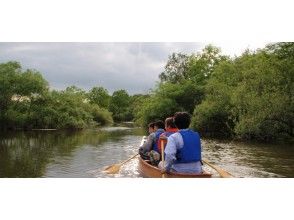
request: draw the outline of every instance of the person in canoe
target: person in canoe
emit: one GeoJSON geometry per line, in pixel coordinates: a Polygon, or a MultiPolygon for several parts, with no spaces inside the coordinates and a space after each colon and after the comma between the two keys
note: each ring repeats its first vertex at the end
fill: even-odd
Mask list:
{"type": "Polygon", "coordinates": [[[163,173],[172,171],[182,173],[196,173],[194,174],[202,173],[201,154],[201,144],[200,137],[198,133],[191,130],[189,127],[191,120],[191,116],[186,112],[177,112],[174,116],[174,122],[179,131],[173,134],[168,137],[167,144],[165,150],[165,158],[164,167],[161,161],[158,166],[163,173]]]}
{"type": "Polygon", "coordinates": [[[166,118],[165,123],[165,132],[160,135],[159,140],[158,146],[160,155],[161,153],[161,149],[162,143],[165,147],[167,143],[167,138],[171,135],[176,132],[178,132],[178,129],[175,124],[173,120],[173,117],[168,117],[170,118],[166,118]]]}
{"type": "MultiPolygon", "coordinates": [[[[164,125],[163,121],[159,120],[159,121],[154,122],[154,132],[153,132],[148,136],[147,140],[139,149],[139,153],[142,158],[146,160],[150,160],[152,165],[158,165],[158,164],[160,160],[160,156],[158,147],[159,137],[165,130],[164,129],[164,125]]],[[[150,127],[149,130],[150,132],[150,127]]]]}

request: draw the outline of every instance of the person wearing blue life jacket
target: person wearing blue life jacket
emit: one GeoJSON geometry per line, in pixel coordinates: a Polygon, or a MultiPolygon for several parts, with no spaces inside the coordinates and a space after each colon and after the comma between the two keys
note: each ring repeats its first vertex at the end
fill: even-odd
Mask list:
{"type": "Polygon", "coordinates": [[[187,173],[191,173],[195,174],[202,173],[201,154],[201,144],[200,137],[198,133],[191,130],[189,127],[191,120],[191,116],[186,112],[177,112],[174,116],[174,122],[179,131],[169,136],[167,140],[167,144],[165,148],[165,160],[164,167],[161,161],[158,166],[163,173],[173,171],[171,172],[187,173]]]}
{"type": "Polygon", "coordinates": [[[146,142],[139,148],[139,153],[142,158],[147,160],[151,160],[151,162],[153,165],[157,165],[158,164],[157,160],[157,156],[159,158],[161,157],[157,155],[159,150],[158,147],[159,137],[164,131],[164,124],[161,120],[154,122],[154,132],[149,135],[146,142]]]}
{"type": "Polygon", "coordinates": [[[154,123],[155,133],[155,138],[153,143],[152,144],[152,150],[158,153],[160,153],[159,148],[159,139],[161,134],[165,132],[164,127],[165,129],[165,125],[163,121],[159,120],[154,123]]]}

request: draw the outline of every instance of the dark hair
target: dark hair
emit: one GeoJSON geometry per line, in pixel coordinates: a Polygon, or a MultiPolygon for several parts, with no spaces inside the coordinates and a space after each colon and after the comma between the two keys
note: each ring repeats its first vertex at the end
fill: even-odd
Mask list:
{"type": "Polygon", "coordinates": [[[164,129],[165,127],[164,122],[160,120],[158,122],[157,120],[154,124],[154,126],[158,127],[158,129],[164,129]]]}
{"type": "Polygon", "coordinates": [[[175,128],[176,128],[176,126],[173,120],[173,117],[168,117],[170,118],[166,118],[165,123],[166,127],[175,128]]]}
{"type": "Polygon", "coordinates": [[[154,130],[154,126],[155,124],[156,123],[152,122],[148,124],[148,128],[153,128],[154,130]]]}
{"type": "Polygon", "coordinates": [[[191,121],[191,117],[189,113],[185,112],[177,112],[176,114],[175,112],[174,118],[174,122],[178,129],[185,129],[189,127],[191,121]]]}

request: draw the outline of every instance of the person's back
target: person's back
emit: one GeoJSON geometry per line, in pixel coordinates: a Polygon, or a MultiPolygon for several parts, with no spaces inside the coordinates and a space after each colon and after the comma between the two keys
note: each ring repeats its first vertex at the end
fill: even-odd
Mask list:
{"type": "Polygon", "coordinates": [[[160,168],[164,171],[168,172],[170,171],[182,173],[202,173],[201,156],[201,146],[200,137],[198,133],[193,131],[189,129],[190,119],[190,115],[185,112],[177,112],[174,117],[174,122],[177,127],[179,131],[169,136],[165,150],[165,167],[163,168],[161,163],[160,168]]]}
{"type": "Polygon", "coordinates": [[[179,130],[179,132],[182,137],[183,141],[183,147],[178,149],[176,156],[177,158],[177,163],[185,163],[196,162],[201,160],[201,147],[200,138],[198,133],[193,131],[189,129],[183,129],[179,130]]]}

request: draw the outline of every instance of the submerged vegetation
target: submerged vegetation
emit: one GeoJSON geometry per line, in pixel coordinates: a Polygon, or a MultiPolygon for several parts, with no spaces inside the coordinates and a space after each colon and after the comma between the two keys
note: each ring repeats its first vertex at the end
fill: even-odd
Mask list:
{"type": "Polygon", "coordinates": [[[294,103],[293,99],[294,87],[294,42],[269,44],[265,48],[254,51],[246,51],[238,57],[230,57],[222,55],[220,49],[209,45],[201,52],[189,55],[180,53],[175,53],[170,55],[164,70],[159,76],[159,81],[153,90],[148,94],[129,95],[125,90],[114,91],[112,95],[103,87],[95,87],[87,92],[74,86],[69,87],[62,91],[50,90],[48,83],[42,76],[40,72],[33,70],[22,70],[21,65],[16,62],[0,63],[0,128],[5,129],[61,128],[79,129],[93,126],[110,124],[114,122],[133,121],[143,126],[156,119],[164,119],[178,111],[187,111],[193,115],[191,126],[203,135],[268,141],[273,140],[294,140],[294,103]]]}

